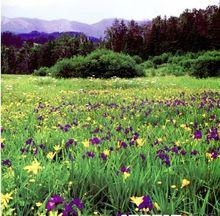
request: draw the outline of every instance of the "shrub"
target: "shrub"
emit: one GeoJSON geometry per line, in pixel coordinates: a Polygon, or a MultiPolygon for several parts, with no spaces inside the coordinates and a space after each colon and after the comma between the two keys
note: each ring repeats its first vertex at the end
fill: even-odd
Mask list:
{"type": "Polygon", "coordinates": [[[70,59],[63,59],[59,61],[53,66],[50,69],[51,74],[53,77],[62,78],[79,77],[80,77],[80,73],[79,70],[83,61],[84,61],[84,57],[82,56],[76,56],[70,59]]]}
{"type": "Polygon", "coordinates": [[[114,77],[114,76],[123,78],[126,77],[132,77],[141,76],[144,74],[143,69],[140,65],[138,65],[132,57],[121,53],[116,53],[112,51],[106,50],[96,50],[90,54],[85,57],[81,56],[74,57],[70,59],[64,59],[60,61],[56,64],[50,69],[52,76],[57,77],[69,78],[74,77],[81,77],[85,78],[86,77],[107,78],[114,77]]]}
{"type": "Polygon", "coordinates": [[[154,67],[154,65],[152,61],[149,60],[144,62],[140,65],[145,69],[148,69],[154,67]]]}
{"type": "Polygon", "coordinates": [[[157,73],[160,75],[170,75],[181,76],[185,75],[185,71],[183,67],[178,65],[172,64],[162,64],[164,65],[160,65],[157,70],[157,73]]]}
{"type": "Polygon", "coordinates": [[[154,65],[160,65],[168,62],[168,61],[172,54],[170,53],[163,53],[162,55],[153,57],[151,60],[152,61],[154,65]]]}
{"type": "Polygon", "coordinates": [[[49,72],[49,68],[47,67],[43,67],[39,68],[39,69],[34,71],[33,75],[38,76],[47,76],[49,72]]]}
{"type": "Polygon", "coordinates": [[[141,64],[143,61],[141,57],[137,55],[133,56],[133,58],[137,64],[141,64]]]}
{"type": "Polygon", "coordinates": [[[200,78],[213,77],[215,77],[220,76],[220,57],[214,57],[205,55],[200,57],[192,63],[192,75],[200,78]]]}
{"type": "Polygon", "coordinates": [[[184,59],[180,61],[178,65],[182,67],[186,70],[190,71],[193,63],[195,61],[192,59],[184,59]]]}

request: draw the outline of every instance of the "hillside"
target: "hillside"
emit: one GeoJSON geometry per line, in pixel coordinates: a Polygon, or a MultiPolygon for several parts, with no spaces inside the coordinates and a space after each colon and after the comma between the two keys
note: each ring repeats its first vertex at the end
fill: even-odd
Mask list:
{"type": "MultiPolygon", "coordinates": [[[[55,31],[54,30],[58,32],[80,32],[85,34],[88,36],[99,38],[104,36],[104,33],[107,28],[111,26],[115,19],[116,18],[104,19],[99,22],[90,25],[85,23],[74,21],[70,21],[65,19],[53,20],[32,19],[30,18],[12,18],[2,17],[1,24],[1,31],[3,32],[8,31],[16,33],[28,33],[34,31],[49,33],[53,33],[55,31]]],[[[148,20],[144,21],[138,21],[138,23],[149,22],[148,20]]],[[[126,23],[129,20],[125,20],[126,23]]]]}

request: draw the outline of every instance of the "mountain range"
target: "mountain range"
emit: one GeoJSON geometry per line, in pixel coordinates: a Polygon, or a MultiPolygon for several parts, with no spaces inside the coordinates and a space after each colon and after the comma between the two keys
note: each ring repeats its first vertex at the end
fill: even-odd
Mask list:
{"type": "MultiPolygon", "coordinates": [[[[9,31],[15,33],[28,33],[34,31],[49,33],[56,32],[77,32],[84,33],[85,35],[94,37],[99,38],[103,37],[104,35],[105,30],[112,25],[115,19],[116,18],[105,19],[93,24],[88,24],[80,22],[74,21],[70,21],[65,19],[53,20],[46,20],[34,18],[14,18],[2,17],[1,22],[1,32],[4,32],[9,31]]],[[[140,24],[147,23],[151,22],[148,20],[144,20],[146,21],[136,21],[140,24]]],[[[122,19],[126,22],[125,23],[129,22],[129,20],[126,20],[122,19]]]]}

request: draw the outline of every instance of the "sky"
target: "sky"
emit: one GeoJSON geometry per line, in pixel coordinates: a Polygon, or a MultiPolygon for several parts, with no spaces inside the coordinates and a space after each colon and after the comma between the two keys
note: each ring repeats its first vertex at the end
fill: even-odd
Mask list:
{"type": "Polygon", "coordinates": [[[65,19],[78,21],[87,23],[89,24],[94,23],[106,18],[119,18],[139,20],[145,20],[154,18],[158,15],[177,16],[187,8],[191,9],[194,8],[205,8],[209,5],[218,5],[220,0],[2,0],[1,11],[2,16],[11,17],[24,17],[44,19],[48,20],[59,19],[65,19]]]}

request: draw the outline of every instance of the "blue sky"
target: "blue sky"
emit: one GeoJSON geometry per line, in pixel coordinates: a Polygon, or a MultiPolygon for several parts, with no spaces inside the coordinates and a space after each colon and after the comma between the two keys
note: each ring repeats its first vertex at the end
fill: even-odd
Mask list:
{"type": "Polygon", "coordinates": [[[38,18],[50,20],[55,19],[63,19],[74,20],[83,22],[88,23],[94,23],[99,21],[105,18],[119,18],[140,20],[149,19],[153,18],[158,15],[177,16],[186,8],[192,9],[193,8],[205,8],[209,5],[218,5],[219,0],[2,0],[2,15],[9,17],[23,17],[38,18]]]}

